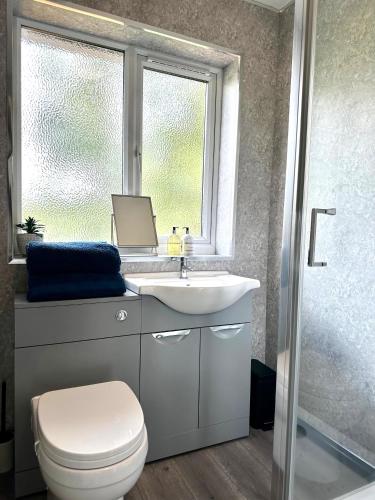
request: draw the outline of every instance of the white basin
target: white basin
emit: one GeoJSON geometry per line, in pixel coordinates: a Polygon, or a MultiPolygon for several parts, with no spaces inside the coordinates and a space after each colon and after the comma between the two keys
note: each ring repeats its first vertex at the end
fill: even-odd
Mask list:
{"type": "Polygon", "coordinates": [[[180,279],[178,273],[159,273],[130,274],[125,276],[126,288],[140,295],[152,295],[171,308],[179,312],[187,314],[207,314],[220,311],[232,305],[250,290],[260,287],[260,282],[255,279],[246,278],[221,272],[190,272],[187,279],[180,279]]]}

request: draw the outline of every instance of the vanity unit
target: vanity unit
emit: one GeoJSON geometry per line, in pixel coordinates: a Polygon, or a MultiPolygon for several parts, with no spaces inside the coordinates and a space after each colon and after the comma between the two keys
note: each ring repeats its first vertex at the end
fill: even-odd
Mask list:
{"type": "Polygon", "coordinates": [[[30,421],[31,416],[30,405],[31,398],[51,390],[115,380],[121,380],[127,383],[139,398],[144,414],[149,436],[149,461],[248,435],[249,429],[251,334],[251,292],[247,292],[231,306],[221,311],[208,314],[184,314],[172,309],[153,296],[128,292],[122,297],[51,302],[29,303],[24,296],[17,296],[15,304],[15,413],[16,497],[44,489],[35,454],[30,421]]]}

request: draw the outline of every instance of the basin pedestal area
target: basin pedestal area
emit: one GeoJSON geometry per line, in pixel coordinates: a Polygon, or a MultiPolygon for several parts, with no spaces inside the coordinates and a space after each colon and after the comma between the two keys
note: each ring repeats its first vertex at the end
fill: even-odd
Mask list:
{"type": "MultiPolygon", "coordinates": [[[[187,314],[173,309],[154,296],[137,294],[128,290],[123,297],[30,303],[21,295],[16,297],[15,308],[15,460],[17,497],[40,491],[45,487],[41,477],[33,447],[33,438],[30,426],[30,402],[33,397],[51,390],[117,380],[125,381],[138,397],[144,413],[149,440],[148,462],[154,460],[249,435],[251,334],[251,288],[235,302],[223,309],[199,314],[187,314]]],[[[200,274],[192,273],[185,286],[202,278],[214,278],[214,273],[200,274]]],[[[168,274],[163,277],[168,280],[173,277],[168,274]]]]}

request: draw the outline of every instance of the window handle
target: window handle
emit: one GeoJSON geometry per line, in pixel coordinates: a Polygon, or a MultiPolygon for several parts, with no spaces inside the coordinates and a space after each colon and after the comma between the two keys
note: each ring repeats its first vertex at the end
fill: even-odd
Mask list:
{"type": "Polygon", "coordinates": [[[317,232],[317,218],[318,214],[331,215],[336,215],[336,208],[325,209],[313,208],[311,218],[310,239],[308,257],[308,267],[326,267],[328,262],[319,262],[315,261],[316,234],[317,232]]]}
{"type": "Polygon", "coordinates": [[[137,146],[136,153],[136,161],[139,174],[141,177],[142,169],[142,153],[138,147],[137,146]]]}

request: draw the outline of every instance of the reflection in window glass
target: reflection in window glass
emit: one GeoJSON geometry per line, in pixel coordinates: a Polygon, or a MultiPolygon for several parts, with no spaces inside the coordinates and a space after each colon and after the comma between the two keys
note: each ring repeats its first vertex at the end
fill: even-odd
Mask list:
{"type": "Polygon", "coordinates": [[[111,193],[122,192],[123,53],[29,29],[22,28],[21,44],[22,197],[22,217],[33,216],[46,225],[45,239],[49,241],[86,240],[110,240],[111,193]]]}
{"type": "Polygon", "coordinates": [[[192,234],[199,237],[202,233],[202,194],[205,140],[205,119],[207,83],[151,70],[145,69],[143,76],[143,118],[142,195],[151,196],[159,235],[170,234],[172,226],[189,226],[192,234]]]}

